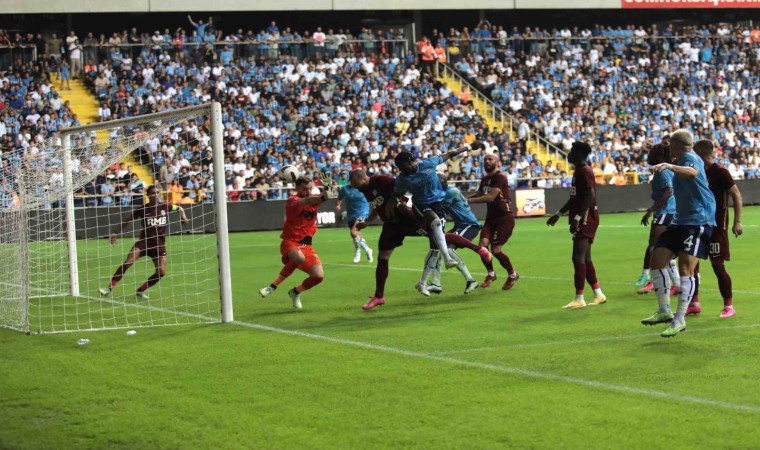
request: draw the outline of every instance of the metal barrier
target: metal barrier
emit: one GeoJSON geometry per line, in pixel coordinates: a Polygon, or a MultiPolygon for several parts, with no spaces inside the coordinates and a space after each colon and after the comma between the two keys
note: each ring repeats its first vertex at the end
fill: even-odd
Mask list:
{"type": "Polygon", "coordinates": [[[232,42],[228,41],[193,42],[172,42],[111,45],[107,43],[85,42],[82,47],[81,60],[83,64],[98,64],[102,62],[114,63],[128,57],[134,62],[139,56],[144,61],[150,60],[153,55],[167,54],[173,59],[178,55],[210,62],[221,61],[223,65],[236,58],[277,59],[282,56],[290,56],[300,59],[332,58],[340,52],[344,54],[391,55],[403,56],[408,52],[409,43],[406,39],[386,40],[328,40],[320,42],[311,39],[296,41],[260,41],[256,40],[232,42]]]}
{"type": "Polygon", "coordinates": [[[25,45],[0,46],[0,70],[6,70],[12,66],[17,66],[31,62],[37,61],[37,49],[35,45],[25,45]]]}

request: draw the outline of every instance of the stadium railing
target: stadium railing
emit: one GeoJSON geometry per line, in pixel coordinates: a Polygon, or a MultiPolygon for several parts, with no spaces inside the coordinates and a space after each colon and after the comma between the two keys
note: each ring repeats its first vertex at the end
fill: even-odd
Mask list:
{"type": "Polygon", "coordinates": [[[122,57],[127,55],[135,62],[140,55],[145,60],[151,52],[167,52],[173,57],[180,52],[190,57],[196,49],[203,55],[213,55],[217,60],[221,58],[220,54],[227,46],[233,51],[232,58],[245,58],[252,57],[257,58],[276,59],[282,56],[293,56],[299,59],[307,59],[312,60],[318,56],[325,57],[332,57],[338,53],[395,54],[402,56],[408,52],[409,43],[406,39],[384,40],[348,40],[332,43],[328,41],[318,42],[312,39],[296,41],[214,41],[199,43],[184,42],[180,44],[173,42],[157,44],[121,44],[117,46],[106,44],[84,44],[81,56],[82,64],[98,64],[104,61],[113,62],[113,49],[117,47],[122,57]]]}
{"type": "Polygon", "coordinates": [[[19,63],[24,64],[38,60],[37,49],[36,45],[26,44],[20,45],[0,45],[0,70],[7,70],[9,67],[17,65],[19,63]]]}
{"type": "MultiPolygon", "coordinates": [[[[468,87],[471,95],[475,96],[477,99],[487,105],[491,113],[491,118],[494,124],[500,123],[502,129],[508,129],[514,136],[518,136],[518,131],[519,121],[513,116],[497,105],[478,87],[472,84],[447,64],[438,62],[436,65],[436,72],[440,78],[441,75],[453,78],[459,81],[462,85],[468,87]]],[[[546,150],[548,157],[555,161],[564,161],[567,166],[567,152],[546,139],[537,132],[531,124],[529,124],[530,130],[526,137],[526,148],[530,147],[531,143],[535,143],[546,150]]]]}

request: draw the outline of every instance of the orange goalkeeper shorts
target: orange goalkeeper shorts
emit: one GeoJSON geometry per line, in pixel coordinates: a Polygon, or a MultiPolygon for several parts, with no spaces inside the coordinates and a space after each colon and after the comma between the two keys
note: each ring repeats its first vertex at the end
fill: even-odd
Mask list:
{"type": "Polygon", "coordinates": [[[287,264],[289,260],[288,255],[291,251],[296,250],[300,251],[304,256],[304,262],[297,267],[306,273],[312,266],[321,265],[321,261],[311,245],[307,244],[302,244],[298,242],[286,240],[282,240],[280,249],[283,264],[287,264]]]}

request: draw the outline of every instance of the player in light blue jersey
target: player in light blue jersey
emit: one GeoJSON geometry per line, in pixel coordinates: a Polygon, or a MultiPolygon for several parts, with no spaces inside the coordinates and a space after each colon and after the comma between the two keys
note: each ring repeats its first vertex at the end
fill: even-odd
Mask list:
{"type": "Polygon", "coordinates": [[[653,272],[653,284],[658,296],[659,307],[657,312],[641,321],[643,325],[654,325],[660,323],[670,323],[669,327],[661,333],[661,337],[672,337],[686,329],[685,316],[689,304],[696,288],[695,271],[699,259],[706,259],[708,255],[708,247],[715,222],[716,201],[708,185],[703,160],[692,151],[693,137],[689,130],[681,129],[671,134],[669,147],[676,164],[665,162],[651,167],[654,174],[664,171],[674,172],[673,189],[676,205],[675,214],[670,226],[659,236],[652,254],[651,265],[653,272]],[[673,315],[670,305],[670,278],[665,270],[673,256],[678,256],[678,264],[680,276],[680,291],[677,312],[673,315]]]}
{"type": "MultiPolygon", "coordinates": [[[[481,226],[466,199],[458,188],[448,185],[446,174],[438,172],[439,180],[446,194],[443,204],[445,211],[454,222],[454,227],[445,234],[446,241],[448,245],[449,253],[458,263],[457,267],[466,280],[466,284],[464,294],[468,294],[477,288],[478,284],[471,275],[460,255],[454,249],[465,247],[471,249],[480,256],[485,265],[491,260],[492,256],[486,248],[475,244],[471,241],[479,234],[481,226]]],[[[415,288],[424,295],[431,293],[441,294],[440,274],[442,262],[442,256],[439,250],[431,248],[425,260],[422,277],[415,288]],[[428,286],[428,280],[432,274],[433,278],[432,284],[428,286]]]]}
{"type": "Polygon", "coordinates": [[[446,267],[450,268],[458,266],[458,262],[449,255],[444,232],[445,214],[443,204],[446,194],[436,173],[436,167],[453,157],[472,149],[482,148],[482,143],[475,141],[471,147],[464,147],[452,150],[440,156],[433,156],[416,163],[413,154],[404,150],[397,154],[394,161],[401,173],[396,179],[395,192],[397,196],[404,196],[407,192],[412,194],[413,211],[418,218],[425,226],[430,228],[432,236],[436,245],[444,259],[446,267]]]}
{"type": "Polygon", "coordinates": [[[369,204],[364,195],[357,189],[349,185],[341,187],[338,193],[338,202],[336,206],[336,211],[340,213],[345,202],[345,210],[347,222],[354,245],[355,251],[353,262],[358,264],[361,259],[361,250],[365,252],[368,262],[373,262],[373,254],[372,250],[364,239],[361,232],[356,226],[357,223],[364,222],[368,217],[370,213],[370,209],[369,204]]]}
{"type": "MultiPolygon", "coordinates": [[[[654,291],[654,285],[651,280],[650,269],[651,255],[658,238],[669,226],[675,213],[675,198],[673,194],[673,183],[674,173],[670,171],[661,171],[654,174],[651,184],[651,197],[654,203],[647,210],[641,221],[642,226],[649,226],[649,221],[652,216],[649,240],[645,253],[642,273],[636,284],[638,294],[645,294],[654,291]]],[[[647,160],[652,167],[671,160],[669,146],[666,142],[662,142],[653,146],[649,151],[647,160]]],[[[671,285],[670,295],[678,295],[680,280],[675,260],[671,260],[668,266],[668,272],[671,279],[671,285]]]]}

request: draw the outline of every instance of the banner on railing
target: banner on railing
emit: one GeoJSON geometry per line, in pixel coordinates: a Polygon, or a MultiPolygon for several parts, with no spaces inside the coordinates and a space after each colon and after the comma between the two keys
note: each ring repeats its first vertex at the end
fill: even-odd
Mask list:
{"type": "Polygon", "coordinates": [[[545,194],[544,189],[519,189],[515,191],[515,197],[518,217],[540,216],[544,216],[546,212],[545,194]]]}
{"type": "Polygon", "coordinates": [[[710,9],[717,8],[760,8],[760,0],[621,0],[621,5],[623,9],[687,9],[706,8],[710,9]]]}

